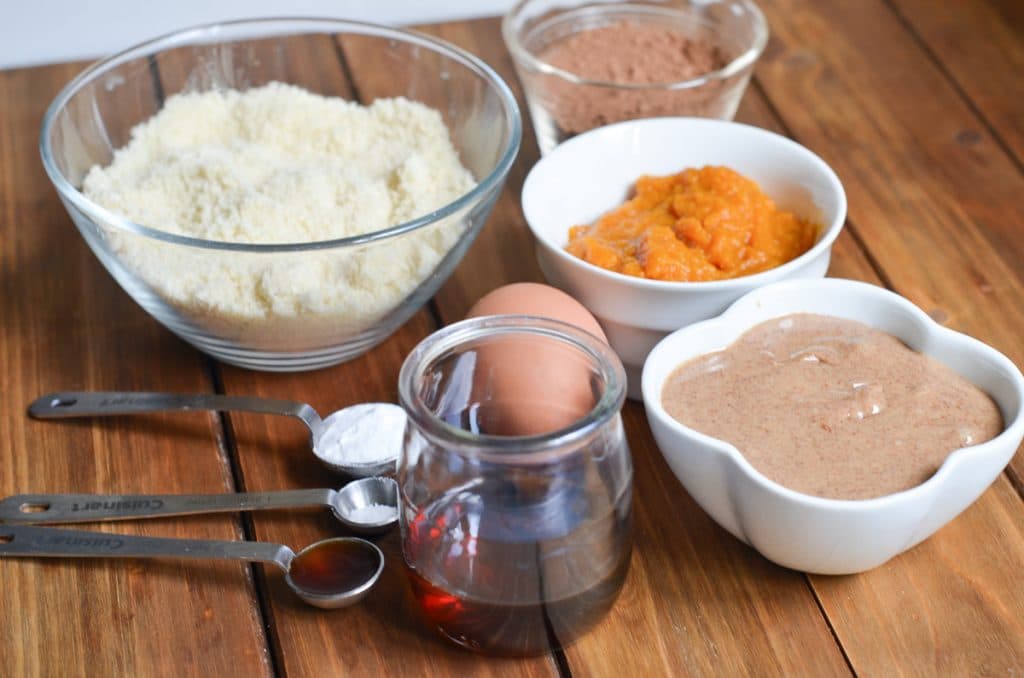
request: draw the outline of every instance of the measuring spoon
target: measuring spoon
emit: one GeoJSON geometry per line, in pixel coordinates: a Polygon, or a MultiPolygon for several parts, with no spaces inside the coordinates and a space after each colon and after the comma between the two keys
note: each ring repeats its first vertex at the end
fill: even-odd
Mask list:
{"type": "Polygon", "coordinates": [[[0,500],[0,523],[40,524],[58,524],[122,520],[228,512],[328,506],[335,518],[353,530],[366,534],[384,533],[397,522],[398,512],[397,483],[391,478],[372,477],[350,482],[337,491],[330,489],[316,489],[245,493],[191,495],[171,494],[114,495],[92,494],[21,494],[0,500]],[[382,505],[393,509],[393,515],[385,517],[376,516],[365,508],[382,505]]]}
{"type": "Polygon", "coordinates": [[[365,597],[379,578],[384,566],[384,554],[372,543],[356,537],[335,538],[318,541],[297,552],[284,545],[263,542],[200,540],[151,537],[14,525],[0,525],[0,556],[115,558],[157,558],[166,557],[261,562],[275,565],[284,571],[286,584],[301,599],[313,606],[330,609],[351,605],[365,597]]]}
{"type": "MultiPolygon", "coordinates": [[[[388,403],[364,403],[341,409],[323,419],[308,403],[244,396],[209,394],[182,394],[147,392],[59,392],[42,396],[31,403],[27,411],[31,417],[39,419],[73,418],[175,411],[232,411],[262,413],[294,417],[303,422],[310,431],[310,446],[314,454],[330,469],[354,477],[369,477],[394,472],[401,446],[405,423],[405,413],[399,406],[388,403]],[[373,461],[345,463],[338,460],[341,456],[330,453],[346,444],[341,434],[346,428],[366,425],[366,417],[380,417],[378,423],[392,431],[387,437],[386,448],[373,461]]],[[[359,444],[366,436],[355,436],[352,444],[359,444]]]]}

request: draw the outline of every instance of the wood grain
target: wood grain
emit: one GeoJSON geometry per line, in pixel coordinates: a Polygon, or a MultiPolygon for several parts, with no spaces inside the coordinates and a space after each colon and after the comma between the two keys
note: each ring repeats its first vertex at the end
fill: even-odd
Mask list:
{"type": "Polygon", "coordinates": [[[1024,514],[1019,497],[1004,476],[997,480],[982,499],[924,543],[875,570],[849,577],[812,577],[813,585],[855,670],[862,675],[885,675],[900,674],[948,676],[1015,675],[1024,665],[1024,615],[1019,576],[1023,563],[1020,545],[1024,536],[1024,514]]]}
{"type": "MultiPolygon", "coordinates": [[[[903,20],[925,45],[930,54],[954,80],[957,87],[968,97],[969,103],[992,132],[1012,153],[1019,168],[1024,166],[1024,78],[1019,77],[1024,71],[1024,4],[1016,0],[989,0],[977,2],[931,2],[927,0],[889,0],[903,20]]],[[[961,140],[967,144],[977,140],[968,131],[961,140]]]]}
{"type": "MultiPolygon", "coordinates": [[[[889,8],[879,3],[858,3],[857,9],[842,2],[793,2],[774,0],[763,3],[774,31],[773,44],[757,74],[765,93],[797,139],[823,156],[838,172],[849,194],[851,226],[885,280],[943,322],[992,343],[1020,363],[1021,269],[1010,263],[1017,255],[1005,251],[1003,239],[1020,226],[1016,208],[1005,203],[1024,188],[1019,172],[990,138],[970,149],[957,148],[954,130],[979,127],[979,122],[934,67],[917,49],[913,38],[889,8]],[[973,189],[992,202],[983,208],[961,196],[973,189]],[[1000,211],[1002,233],[993,233],[984,215],[1000,211]],[[825,29],[842,24],[843,32],[825,29]]],[[[903,665],[912,673],[971,674],[1020,670],[1024,636],[1018,620],[1024,616],[1024,596],[1017,574],[1024,565],[1024,549],[1014,535],[1020,531],[1021,503],[1004,476],[969,510],[923,544],[879,569],[853,577],[812,577],[813,585],[855,671],[884,674],[910,656],[921,662],[903,665]]]]}
{"type": "MultiPolygon", "coordinates": [[[[214,492],[230,490],[230,471],[218,447],[219,427],[208,415],[162,416],[82,422],[36,422],[24,415],[27,404],[42,393],[65,389],[145,389],[179,391],[210,391],[200,356],[157,325],[119,288],[80,239],[40,166],[36,142],[43,110],[56,93],[81,67],[71,65],[0,72],[0,277],[0,374],[0,493],[51,492],[214,492]]],[[[265,675],[269,672],[266,640],[257,616],[250,567],[238,564],[190,564],[174,562],[0,559],[0,673],[7,675],[181,675],[197,673],[265,675]]],[[[230,516],[186,521],[122,524],[105,529],[123,533],[223,539],[238,538],[240,526],[230,516]]]]}
{"type": "MultiPolygon", "coordinates": [[[[596,629],[565,652],[570,672],[582,675],[752,675],[760,673],[848,674],[848,669],[802,575],[772,565],[714,524],[687,495],[667,466],[649,434],[641,405],[630,403],[623,411],[635,465],[634,500],[636,546],[624,590],[611,613],[596,629]]],[[[523,279],[541,280],[533,262],[533,240],[523,220],[517,201],[525,171],[538,157],[531,129],[527,126],[526,141],[506,191],[509,202],[498,208],[477,244],[448,285],[459,291],[437,297],[439,313],[447,322],[457,320],[475,296],[501,284],[523,279]]],[[[497,21],[485,20],[425,29],[482,57],[511,83],[515,82],[510,59],[502,47],[497,21]]]]}

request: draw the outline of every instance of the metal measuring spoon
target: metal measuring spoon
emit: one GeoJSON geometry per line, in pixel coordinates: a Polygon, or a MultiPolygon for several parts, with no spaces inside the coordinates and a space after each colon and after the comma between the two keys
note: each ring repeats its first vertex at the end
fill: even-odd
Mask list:
{"type": "Polygon", "coordinates": [[[382,450],[380,459],[359,463],[341,463],[318,445],[323,441],[324,434],[330,432],[328,444],[340,444],[332,423],[342,426],[357,425],[360,418],[352,416],[369,407],[379,408],[376,416],[385,416],[404,427],[405,413],[399,406],[388,403],[361,404],[341,409],[323,418],[308,404],[290,401],[253,397],[210,394],[182,394],[147,392],[59,392],[41,396],[28,407],[28,415],[40,419],[74,418],[174,411],[232,411],[262,413],[295,417],[303,422],[310,431],[310,445],[313,452],[329,469],[355,477],[376,476],[394,472],[400,448],[401,436],[395,436],[394,449],[382,450]]]}
{"type": "Polygon", "coordinates": [[[353,530],[365,534],[380,534],[393,527],[398,518],[397,483],[391,478],[371,477],[350,482],[337,491],[330,489],[316,489],[247,493],[191,495],[171,494],[114,495],[92,494],[21,494],[0,500],[0,523],[37,524],[60,524],[216,513],[324,506],[330,507],[335,518],[353,530]],[[393,508],[393,515],[386,518],[361,519],[361,509],[381,505],[393,508]]]}
{"type": "Polygon", "coordinates": [[[260,562],[274,564],[285,572],[285,580],[290,589],[303,600],[313,606],[330,609],[351,605],[365,597],[379,578],[384,566],[384,554],[371,542],[353,537],[327,539],[316,542],[297,552],[284,545],[263,542],[200,540],[151,537],[14,525],[0,525],[0,556],[115,558],[160,558],[167,557],[260,562]],[[335,556],[342,551],[346,557],[335,556]]]}

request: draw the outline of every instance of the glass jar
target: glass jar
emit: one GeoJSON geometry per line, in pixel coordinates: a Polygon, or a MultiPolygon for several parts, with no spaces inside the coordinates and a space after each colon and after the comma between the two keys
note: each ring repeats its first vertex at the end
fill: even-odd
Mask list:
{"type": "Polygon", "coordinates": [[[426,620],[448,639],[472,650],[503,655],[533,655],[566,646],[584,634],[611,608],[624,581],[631,553],[632,464],[619,413],[625,396],[625,375],[619,359],[605,343],[585,331],[560,322],[526,316],[491,316],[466,320],[443,329],[423,340],[404,362],[399,379],[399,398],[410,419],[398,471],[403,554],[416,600],[426,620]]]}

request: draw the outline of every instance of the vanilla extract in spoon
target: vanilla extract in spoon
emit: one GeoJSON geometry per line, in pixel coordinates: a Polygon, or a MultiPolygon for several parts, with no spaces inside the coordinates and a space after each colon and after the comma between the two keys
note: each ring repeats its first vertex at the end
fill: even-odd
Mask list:
{"type": "Polygon", "coordinates": [[[312,547],[300,551],[292,561],[287,577],[295,587],[312,594],[329,596],[339,591],[349,591],[357,589],[374,576],[381,564],[381,560],[377,553],[366,548],[362,542],[341,539],[319,542],[312,547]]]}

